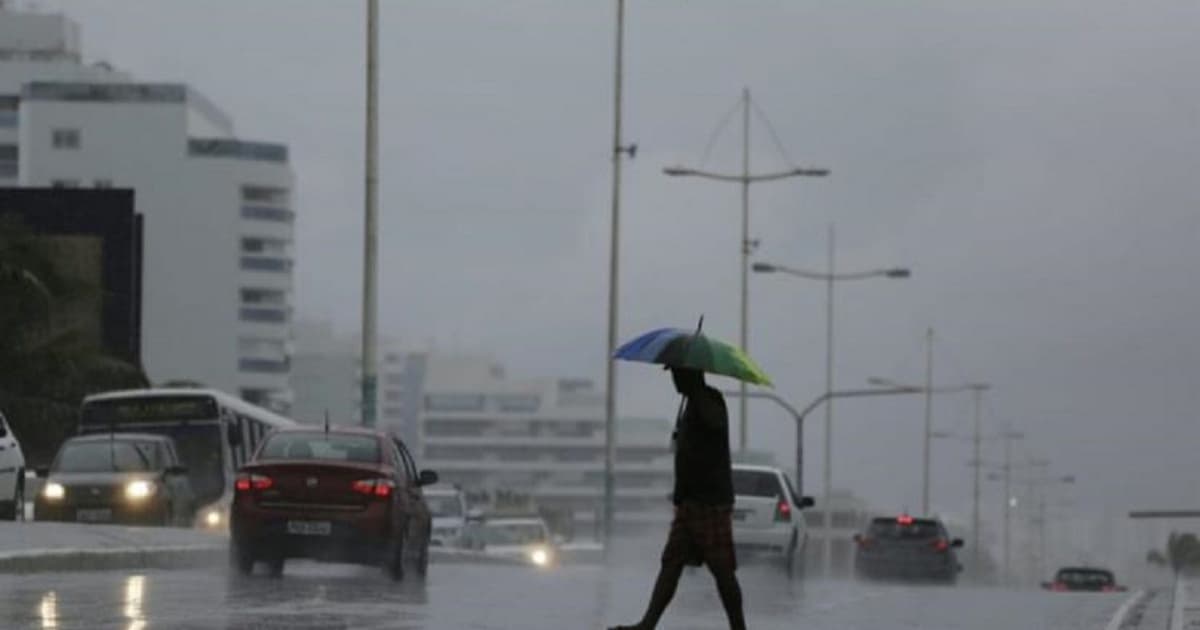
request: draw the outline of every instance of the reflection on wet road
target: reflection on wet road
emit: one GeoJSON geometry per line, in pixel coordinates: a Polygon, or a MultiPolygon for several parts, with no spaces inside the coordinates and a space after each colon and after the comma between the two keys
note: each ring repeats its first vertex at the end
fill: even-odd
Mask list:
{"type": "MultiPolygon", "coordinates": [[[[303,630],[356,628],[467,629],[532,629],[599,628],[638,617],[653,576],[647,571],[568,567],[555,572],[539,572],[522,568],[456,565],[433,567],[428,584],[394,584],[368,568],[295,564],[281,580],[260,576],[244,578],[213,570],[11,575],[0,577],[0,628],[144,630],[154,628],[243,630],[274,629],[303,630]]],[[[933,630],[1024,630],[1035,628],[1078,630],[1102,628],[1122,601],[1121,595],[1080,595],[960,588],[875,586],[843,582],[789,583],[769,568],[749,567],[741,572],[752,627],[760,629],[806,628],[820,630],[916,629],[933,630]]],[[[698,571],[686,577],[662,628],[703,630],[727,628],[708,575],[698,571]]]]}

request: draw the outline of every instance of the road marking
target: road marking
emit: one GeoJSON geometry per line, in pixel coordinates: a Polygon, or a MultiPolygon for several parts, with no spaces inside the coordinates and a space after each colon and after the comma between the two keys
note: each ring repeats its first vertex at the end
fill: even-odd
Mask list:
{"type": "Polygon", "coordinates": [[[1143,590],[1138,590],[1124,602],[1117,610],[1106,627],[1106,630],[1119,630],[1127,617],[1131,609],[1147,595],[1147,591],[1143,590]]]}

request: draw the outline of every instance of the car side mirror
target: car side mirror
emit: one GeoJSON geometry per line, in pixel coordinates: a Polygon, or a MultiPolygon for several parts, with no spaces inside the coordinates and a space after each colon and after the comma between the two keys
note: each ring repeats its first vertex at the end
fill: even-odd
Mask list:
{"type": "Polygon", "coordinates": [[[436,472],[431,470],[421,470],[418,475],[418,485],[422,487],[435,484],[438,482],[439,478],[436,472]]]}
{"type": "Polygon", "coordinates": [[[188,467],[181,465],[173,465],[166,468],[164,472],[169,476],[186,476],[188,473],[188,467]]]}
{"type": "Polygon", "coordinates": [[[804,508],[812,507],[816,504],[812,496],[804,496],[800,498],[799,507],[803,509],[804,508]]]}
{"type": "Polygon", "coordinates": [[[238,426],[234,424],[227,425],[227,442],[232,447],[239,447],[242,443],[242,434],[238,426]]]}
{"type": "Polygon", "coordinates": [[[961,538],[956,538],[951,541],[951,547],[956,548],[961,548],[964,546],[964,542],[961,538]]]}
{"type": "Polygon", "coordinates": [[[44,467],[35,469],[35,475],[39,478],[44,479],[48,478],[49,474],[49,468],[44,467]]]}

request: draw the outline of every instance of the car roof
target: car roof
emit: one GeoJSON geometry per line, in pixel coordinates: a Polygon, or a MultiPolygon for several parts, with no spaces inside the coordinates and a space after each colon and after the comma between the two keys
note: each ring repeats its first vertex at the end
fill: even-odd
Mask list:
{"type": "Polygon", "coordinates": [[[735,463],[731,465],[733,470],[739,470],[757,472],[775,473],[776,474],[782,473],[782,469],[778,467],[750,464],[739,464],[735,463]]]}
{"type": "Polygon", "coordinates": [[[1113,573],[1109,569],[1097,567],[1071,566],[1059,568],[1058,572],[1085,572],[1102,573],[1111,575],[1113,573]]]}
{"type": "MultiPolygon", "coordinates": [[[[871,524],[882,523],[898,523],[901,517],[906,515],[900,514],[902,515],[888,516],[879,516],[871,519],[871,524]]],[[[930,525],[940,525],[941,521],[937,518],[921,517],[910,517],[913,524],[930,525]]]]}
{"type": "Polygon", "coordinates": [[[136,441],[173,442],[172,438],[166,435],[145,433],[117,432],[111,433],[92,434],[73,436],[67,439],[64,443],[71,442],[83,442],[136,441]]]}
{"type": "Polygon", "coordinates": [[[541,526],[546,526],[544,519],[537,517],[496,517],[485,519],[485,525],[524,525],[533,524],[541,526]]]}
{"type": "Polygon", "coordinates": [[[308,433],[327,433],[331,435],[357,435],[370,436],[385,440],[390,439],[390,435],[386,432],[365,427],[331,425],[327,432],[323,426],[315,425],[299,425],[301,426],[286,427],[278,429],[273,434],[308,433]]]}

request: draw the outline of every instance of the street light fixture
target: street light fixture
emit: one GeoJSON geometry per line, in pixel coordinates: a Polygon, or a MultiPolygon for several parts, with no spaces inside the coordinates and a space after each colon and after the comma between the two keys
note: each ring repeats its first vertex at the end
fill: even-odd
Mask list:
{"type": "MultiPolygon", "coordinates": [[[[717,181],[737,183],[741,185],[742,198],[741,219],[741,275],[740,330],[739,344],[742,350],[748,352],[748,285],[749,259],[753,246],[749,234],[749,189],[751,184],[797,177],[825,177],[831,173],[828,168],[793,168],[779,172],[750,174],[750,115],[751,99],[749,89],[744,87],[742,95],[742,169],[740,174],[717,173],[678,165],[665,167],[662,173],[675,177],[698,177],[717,181]]],[[[739,386],[739,448],[744,452],[747,447],[747,385],[743,382],[739,386]]]]}
{"type": "MultiPolygon", "coordinates": [[[[828,245],[828,270],[824,272],[815,272],[767,262],[755,262],[752,267],[756,273],[780,273],[805,279],[823,281],[826,285],[826,394],[833,392],[834,321],[833,317],[834,299],[834,286],[837,281],[860,280],[875,278],[887,278],[898,279],[911,277],[911,271],[906,268],[891,268],[845,273],[836,273],[834,266],[834,228],[830,225],[828,245]]],[[[823,478],[823,501],[828,505],[832,492],[832,427],[833,405],[831,399],[826,405],[825,412],[823,478]]],[[[827,544],[825,558],[829,557],[827,544]]]]}

